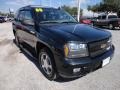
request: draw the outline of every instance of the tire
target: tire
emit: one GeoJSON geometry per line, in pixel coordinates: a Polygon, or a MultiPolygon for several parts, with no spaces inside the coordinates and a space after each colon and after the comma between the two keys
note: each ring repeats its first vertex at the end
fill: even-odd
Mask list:
{"type": "Polygon", "coordinates": [[[19,40],[16,32],[15,35],[15,42],[18,47],[20,46],[19,40]]]}
{"type": "Polygon", "coordinates": [[[111,30],[115,29],[114,28],[113,24],[109,24],[109,29],[111,30]]]}
{"type": "Polygon", "coordinates": [[[54,58],[52,54],[48,49],[49,48],[42,48],[44,49],[40,50],[39,55],[39,63],[40,69],[42,73],[47,79],[51,81],[57,79],[58,75],[57,76],[57,71],[55,67],[57,67],[55,65],[54,58]]]}

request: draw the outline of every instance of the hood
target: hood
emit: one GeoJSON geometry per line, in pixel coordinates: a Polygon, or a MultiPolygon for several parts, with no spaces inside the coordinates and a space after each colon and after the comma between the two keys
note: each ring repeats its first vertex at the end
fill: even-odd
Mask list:
{"type": "Polygon", "coordinates": [[[58,24],[56,25],[49,24],[45,25],[42,25],[42,28],[47,29],[49,33],[50,31],[52,35],[57,38],[57,37],[61,39],[65,39],[67,41],[77,41],[86,42],[90,42],[104,39],[109,38],[111,35],[111,33],[107,31],[94,27],[82,24],[58,24]]]}

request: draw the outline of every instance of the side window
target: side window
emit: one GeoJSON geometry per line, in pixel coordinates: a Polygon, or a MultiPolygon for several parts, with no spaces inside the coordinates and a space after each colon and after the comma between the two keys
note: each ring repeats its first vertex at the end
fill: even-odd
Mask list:
{"type": "Polygon", "coordinates": [[[24,16],[24,11],[20,11],[18,15],[18,16],[17,20],[20,21],[22,21],[24,16]]]}
{"type": "Polygon", "coordinates": [[[16,21],[18,18],[19,14],[18,10],[15,14],[15,17],[14,17],[16,21]]]}
{"type": "Polygon", "coordinates": [[[24,20],[33,20],[32,16],[30,11],[25,11],[25,15],[24,20]]]}
{"type": "Polygon", "coordinates": [[[104,15],[103,14],[102,19],[106,19],[106,15],[104,15]]]}
{"type": "Polygon", "coordinates": [[[99,15],[97,19],[101,19],[101,15],[100,17],[99,15]]]}

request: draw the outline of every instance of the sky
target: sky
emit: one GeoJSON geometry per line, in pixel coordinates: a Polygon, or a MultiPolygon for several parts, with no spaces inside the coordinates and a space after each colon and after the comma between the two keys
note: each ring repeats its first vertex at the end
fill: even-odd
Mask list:
{"type": "MultiPolygon", "coordinates": [[[[13,9],[15,11],[19,8],[23,6],[30,5],[40,5],[45,6],[58,7],[62,5],[67,5],[73,7],[73,6],[77,6],[77,0],[0,0],[0,11],[4,12],[8,12],[10,7],[12,11],[13,9]]],[[[81,2],[81,8],[84,10],[83,13],[85,16],[88,15],[92,15],[92,12],[87,11],[87,6],[90,5],[95,5],[97,3],[101,2],[101,0],[80,0],[81,2]]]]}

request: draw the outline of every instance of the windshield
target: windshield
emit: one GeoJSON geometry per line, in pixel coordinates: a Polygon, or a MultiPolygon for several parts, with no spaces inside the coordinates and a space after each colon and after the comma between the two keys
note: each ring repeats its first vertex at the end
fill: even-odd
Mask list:
{"type": "Polygon", "coordinates": [[[119,18],[115,15],[110,15],[109,14],[108,19],[117,18],[119,18]]]}
{"type": "Polygon", "coordinates": [[[62,10],[56,9],[52,9],[48,8],[50,9],[42,9],[42,11],[38,12],[36,12],[37,14],[38,19],[40,23],[77,23],[77,21],[70,15],[66,12],[62,10]]]}

